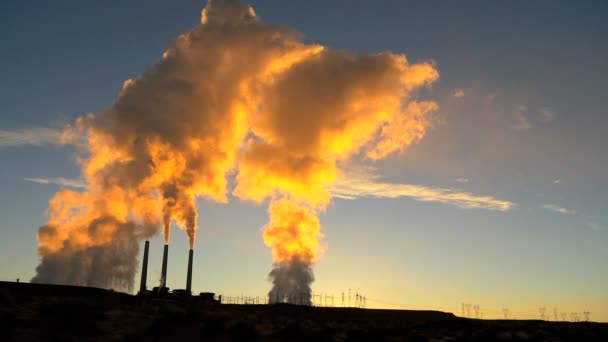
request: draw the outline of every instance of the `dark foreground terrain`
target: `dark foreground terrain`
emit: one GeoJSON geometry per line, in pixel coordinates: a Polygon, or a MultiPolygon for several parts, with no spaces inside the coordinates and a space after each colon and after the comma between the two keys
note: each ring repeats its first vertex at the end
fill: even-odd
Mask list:
{"type": "Polygon", "coordinates": [[[490,341],[494,340],[549,341],[608,341],[608,324],[529,321],[499,321],[460,319],[449,313],[433,311],[378,310],[364,309],[320,308],[286,305],[222,305],[186,299],[178,300],[143,298],[105,290],[92,288],[0,282],[0,341],[177,341],[232,341],[440,341],[490,341]]]}

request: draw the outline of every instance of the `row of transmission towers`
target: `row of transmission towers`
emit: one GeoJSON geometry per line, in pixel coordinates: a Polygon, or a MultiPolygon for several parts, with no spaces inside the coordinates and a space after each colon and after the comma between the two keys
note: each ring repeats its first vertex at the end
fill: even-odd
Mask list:
{"type": "MultiPolygon", "coordinates": [[[[558,312],[561,319],[561,321],[566,321],[568,317],[568,313],[560,312],[554,307],[553,314],[553,319],[558,322],[558,312]]],[[[550,320],[550,314],[546,313],[546,307],[539,307],[540,320],[550,320]]],[[[580,316],[578,312],[569,312],[570,321],[576,322],[580,322],[580,316]]],[[[591,313],[586,309],[583,313],[584,317],[584,321],[588,322],[591,313]]]]}
{"type": "Polygon", "coordinates": [[[483,319],[483,312],[480,311],[480,305],[478,304],[474,305],[469,303],[464,303],[463,301],[462,306],[462,317],[472,318],[483,319]],[[474,314],[474,318],[471,314],[471,308],[473,308],[474,314]]]}
{"type": "MultiPolygon", "coordinates": [[[[355,290],[354,297],[352,289],[348,289],[348,293],[344,292],[341,292],[341,307],[347,307],[366,308],[366,296],[362,295],[355,290]]],[[[332,307],[337,306],[338,303],[335,303],[333,294],[330,295],[326,294],[312,294],[312,301],[314,306],[319,306],[332,307]]],[[[336,301],[340,299],[337,297],[336,301]]]]}
{"type": "MultiPolygon", "coordinates": [[[[461,313],[462,317],[472,318],[483,319],[483,312],[480,311],[480,306],[462,302],[461,305],[461,313]],[[474,316],[471,315],[471,309],[473,309],[474,316]]],[[[553,313],[553,320],[558,321],[560,317],[562,321],[567,321],[568,317],[570,321],[577,322],[581,322],[581,315],[577,312],[566,313],[557,311],[557,308],[554,308],[553,313]]],[[[546,307],[539,307],[538,309],[539,315],[541,320],[551,320],[551,315],[547,312],[546,307]]],[[[505,319],[516,319],[516,315],[509,316],[510,312],[509,308],[502,308],[502,317],[505,319]]],[[[590,316],[591,312],[586,310],[582,313],[584,317],[584,321],[589,321],[590,316]]]]}

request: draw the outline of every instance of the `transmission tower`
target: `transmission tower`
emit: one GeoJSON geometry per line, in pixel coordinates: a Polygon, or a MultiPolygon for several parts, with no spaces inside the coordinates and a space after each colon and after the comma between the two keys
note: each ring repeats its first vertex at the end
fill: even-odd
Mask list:
{"type": "Polygon", "coordinates": [[[504,315],[504,319],[508,319],[508,317],[509,309],[507,308],[503,308],[502,310],[504,315]]]}
{"type": "Polygon", "coordinates": [[[477,318],[478,320],[479,316],[479,310],[480,306],[478,305],[474,305],[473,307],[475,314],[475,318],[477,318]]]}
{"type": "Polygon", "coordinates": [[[541,320],[545,320],[545,313],[546,309],[545,307],[541,307],[540,309],[539,307],[539,311],[541,320]]]}
{"type": "Polygon", "coordinates": [[[466,304],[466,307],[467,317],[470,317],[470,314],[471,304],[466,304]]]}
{"type": "Polygon", "coordinates": [[[465,317],[465,304],[463,301],[462,306],[462,317],[465,317]]]}
{"type": "Polygon", "coordinates": [[[585,317],[585,321],[587,321],[588,323],[589,319],[590,313],[589,311],[584,311],[583,313],[585,317]]]}
{"type": "Polygon", "coordinates": [[[562,321],[566,321],[567,313],[563,313],[564,312],[560,313],[560,314],[562,321]]]}
{"type": "Polygon", "coordinates": [[[557,321],[558,319],[557,309],[555,307],[554,309],[554,320],[557,321]]]}

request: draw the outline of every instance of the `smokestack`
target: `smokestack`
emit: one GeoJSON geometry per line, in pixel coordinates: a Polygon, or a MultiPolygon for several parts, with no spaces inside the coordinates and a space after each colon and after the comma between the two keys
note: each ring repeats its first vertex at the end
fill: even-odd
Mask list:
{"type": "Polygon", "coordinates": [[[148,259],[149,245],[149,241],[146,240],[145,243],[143,260],[141,277],[140,288],[140,293],[142,293],[146,291],[147,283],[147,273],[148,259]]]}
{"type": "Polygon", "coordinates": [[[188,266],[187,273],[187,278],[186,291],[191,294],[192,273],[193,255],[193,249],[190,249],[189,252],[188,266]]]}
{"type": "Polygon", "coordinates": [[[169,246],[168,244],[165,244],[164,247],[161,276],[161,286],[159,287],[166,287],[167,269],[168,250],[169,246]]]}

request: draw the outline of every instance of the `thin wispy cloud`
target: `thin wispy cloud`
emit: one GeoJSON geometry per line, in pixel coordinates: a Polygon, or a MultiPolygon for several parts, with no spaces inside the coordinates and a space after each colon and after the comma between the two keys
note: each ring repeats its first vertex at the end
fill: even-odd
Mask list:
{"type": "Polygon", "coordinates": [[[31,127],[29,128],[24,128],[13,130],[0,130],[0,147],[21,146],[31,145],[35,146],[56,145],[62,144],[62,131],[56,129],[45,127],[31,127]]]}
{"type": "Polygon", "coordinates": [[[561,180],[559,179],[555,179],[554,182],[556,184],[560,184],[561,182],[561,180]]]}
{"type": "Polygon", "coordinates": [[[361,174],[355,176],[351,175],[340,180],[329,189],[334,197],[349,200],[353,200],[360,197],[391,198],[409,197],[421,202],[439,202],[467,209],[479,209],[505,211],[512,209],[516,204],[512,202],[498,199],[491,196],[481,196],[455,189],[429,187],[409,184],[389,183],[379,181],[377,176],[368,174],[361,174]]]}
{"type": "Polygon", "coordinates": [[[558,206],[559,205],[549,204],[544,204],[543,207],[544,209],[555,212],[565,214],[575,214],[575,212],[566,208],[558,206]]]}
{"type": "Polygon", "coordinates": [[[465,94],[463,90],[461,89],[456,89],[453,94],[453,96],[457,98],[461,98],[464,97],[465,94]]]}
{"type": "Polygon", "coordinates": [[[456,181],[456,182],[461,183],[468,183],[469,181],[469,179],[464,177],[459,177],[461,178],[457,178],[456,181]]]}
{"type": "Polygon", "coordinates": [[[81,179],[72,179],[61,177],[51,177],[49,178],[24,178],[24,180],[40,184],[49,184],[58,185],[66,187],[77,188],[84,188],[86,183],[81,179]]]}
{"type": "Polygon", "coordinates": [[[600,224],[593,222],[586,222],[587,226],[592,230],[596,232],[598,232],[604,229],[600,224]]]}
{"type": "Polygon", "coordinates": [[[598,218],[593,216],[570,209],[566,208],[553,204],[545,204],[541,207],[549,211],[561,214],[570,215],[584,221],[585,225],[592,230],[597,232],[604,229],[602,225],[596,222],[598,218]]]}

